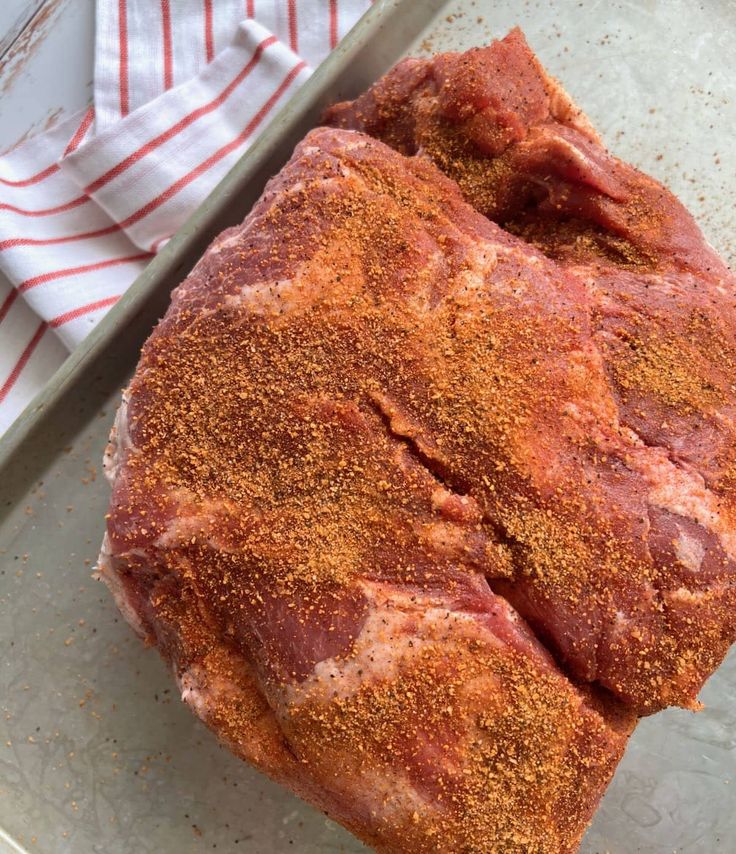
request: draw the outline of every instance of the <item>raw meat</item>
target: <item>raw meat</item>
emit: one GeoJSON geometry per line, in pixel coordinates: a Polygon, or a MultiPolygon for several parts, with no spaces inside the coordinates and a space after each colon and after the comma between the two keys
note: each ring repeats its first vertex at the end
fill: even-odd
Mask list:
{"type": "Polygon", "coordinates": [[[223,233],[172,297],[172,306],[147,343],[119,413],[105,466],[114,488],[100,568],[126,618],[172,663],[185,700],[240,755],[324,810],[381,852],[573,852],[619,758],[637,716],[674,704],[694,708],[698,691],[736,636],[736,588],[733,279],[680,204],[663,187],[607,154],[588,121],[545,73],[517,31],[486,49],[403,62],[359,100],[329,110],[329,127],[312,131],[242,225],[223,233]]]}
{"type": "MultiPolygon", "coordinates": [[[[525,460],[512,460],[510,467],[549,515],[543,530],[531,526],[518,490],[498,508],[498,485],[489,490],[482,483],[475,449],[465,459],[444,443],[445,462],[524,554],[512,579],[497,586],[544,637],[577,678],[601,683],[643,714],[671,704],[694,708],[701,684],[718,665],[736,636],[736,438],[736,342],[734,277],[710,247],[681,203],[661,185],[607,153],[587,119],[534,57],[518,29],[503,40],[466,53],[405,60],[359,99],[328,109],[327,123],[368,132],[406,154],[426,156],[457,182],[473,207],[554,259],[560,274],[548,297],[553,311],[562,291],[575,302],[577,343],[562,357],[584,386],[579,400],[560,384],[547,388],[525,377],[525,394],[551,393],[554,398],[545,424],[537,411],[524,429],[525,460]]],[[[557,353],[561,338],[536,317],[540,335],[557,353]]]]}
{"type": "MultiPolygon", "coordinates": [[[[130,623],[172,663],[185,699],[234,751],[331,815],[376,849],[388,852],[573,852],[623,750],[635,716],[598,686],[581,687],[567,678],[506,600],[492,591],[487,579],[513,579],[523,572],[525,553],[499,526],[499,512],[516,500],[518,525],[540,536],[534,546],[541,555],[553,531],[565,547],[565,521],[516,464],[578,474],[569,449],[586,428],[576,420],[564,435],[554,426],[560,398],[588,413],[588,319],[583,286],[538,252],[466,205],[456,185],[425,160],[401,156],[376,140],[349,131],[322,129],[310,133],[242,226],[222,234],[173,296],[170,310],[148,341],[116,422],[105,466],[114,488],[100,569],[130,623]]],[[[596,490],[580,513],[597,525],[596,490]]],[[[614,465],[604,488],[617,486],[614,465]]]]}

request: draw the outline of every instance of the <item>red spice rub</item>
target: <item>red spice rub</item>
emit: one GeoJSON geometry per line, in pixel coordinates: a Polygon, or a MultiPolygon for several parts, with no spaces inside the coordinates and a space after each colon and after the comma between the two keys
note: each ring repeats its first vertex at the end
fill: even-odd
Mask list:
{"type": "Polygon", "coordinates": [[[546,293],[557,275],[551,263],[474,212],[431,164],[408,160],[368,137],[322,129],[309,135],[243,226],[222,235],[173,297],[171,309],[146,345],[116,428],[107,467],[115,485],[102,568],[129,619],[173,662],[188,701],[242,755],[329,812],[378,849],[428,851],[486,851],[491,838],[506,851],[573,851],[622,751],[634,718],[602,691],[576,688],[486,579],[516,578],[520,553],[493,515],[519,498],[518,520],[543,539],[552,526],[527,475],[528,423],[549,415],[550,399],[530,400],[523,382],[565,382],[564,354],[580,337],[575,294],[561,298],[548,318],[561,343],[559,353],[540,341],[546,293]],[[461,470],[476,447],[472,470],[461,470]]]}
{"type": "MultiPolygon", "coordinates": [[[[573,295],[569,281],[575,278],[591,344],[613,406],[608,417],[626,445],[651,447],[634,462],[628,450],[607,457],[607,466],[619,468],[609,488],[619,493],[629,519],[627,539],[639,542],[637,559],[654,566],[648,585],[638,581],[633,592],[642,611],[660,609],[660,626],[650,624],[638,651],[622,649],[620,619],[614,622],[608,647],[616,652],[609,677],[568,648],[568,614],[534,589],[504,588],[518,607],[562,651],[578,677],[597,678],[645,712],[669,703],[692,704],[699,686],[719,662],[736,634],[733,557],[736,553],[736,432],[736,340],[734,278],[707,243],[683,205],[660,184],[607,153],[588,121],[534,57],[519,30],[512,31],[504,40],[462,54],[448,53],[426,60],[406,59],[358,99],[328,109],[326,122],[371,133],[404,153],[427,157],[454,179],[473,207],[543,251],[557,263],[559,282],[573,295]],[[631,671],[644,668],[663,683],[640,694],[632,685],[631,671]],[[655,645],[659,661],[670,660],[672,669],[660,669],[649,652],[655,645]],[[670,537],[666,556],[659,544],[670,537]]],[[[619,585],[622,538],[616,532],[608,549],[612,587],[619,585]]],[[[596,435],[593,421],[588,425],[590,441],[605,453],[613,447],[596,435]]],[[[599,460],[593,482],[604,478],[599,460]]]]}

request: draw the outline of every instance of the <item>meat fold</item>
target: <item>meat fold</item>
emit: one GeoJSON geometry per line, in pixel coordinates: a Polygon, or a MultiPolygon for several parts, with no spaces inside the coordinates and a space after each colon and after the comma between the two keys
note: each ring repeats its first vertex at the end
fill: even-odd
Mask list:
{"type": "Polygon", "coordinates": [[[573,852],[623,751],[636,717],[605,690],[570,680],[506,599],[493,591],[496,580],[514,581],[524,556],[499,522],[499,509],[515,498],[544,533],[547,516],[528,478],[510,467],[535,441],[548,462],[562,455],[560,441],[545,438],[555,403],[543,394],[530,401],[526,380],[584,396],[586,316],[576,304],[585,291],[573,278],[561,289],[555,264],[469,207],[455,185],[426,160],[406,158],[379,142],[347,130],[318,129],[309,134],[243,224],[220,235],[173,296],[170,310],[149,339],[118,415],[105,464],[114,489],[99,568],[130,624],[171,662],[186,702],[240,755],[331,815],[380,852],[573,852]],[[554,350],[540,337],[544,331],[560,339],[554,350]]]}
{"type": "MultiPolygon", "coordinates": [[[[736,385],[735,278],[704,239],[692,217],[664,186],[607,153],[591,124],[556,81],[547,75],[518,29],[488,47],[422,59],[406,59],[358,99],[328,108],[326,123],[369,133],[405,154],[427,158],[458,183],[468,203],[555,261],[557,282],[546,292],[552,312],[573,300],[574,344],[535,313],[540,349],[549,344],[584,386],[575,396],[557,378],[549,388],[529,376],[521,381],[526,395],[548,394],[551,402],[543,417],[538,402],[519,439],[526,449],[508,467],[533,494],[532,505],[548,514],[543,530],[535,524],[519,489],[498,504],[499,489],[472,482],[471,491],[523,553],[513,578],[497,586],[542,635],[577,679],[600,682],[642,714],[674,704],[696,709],[698,691],[736,638],[736,521],[734,503],[736,385]]],[[[458,478],[476,466],[475,449],[464,459],[444,444],[445,463],[458,478]]]]}

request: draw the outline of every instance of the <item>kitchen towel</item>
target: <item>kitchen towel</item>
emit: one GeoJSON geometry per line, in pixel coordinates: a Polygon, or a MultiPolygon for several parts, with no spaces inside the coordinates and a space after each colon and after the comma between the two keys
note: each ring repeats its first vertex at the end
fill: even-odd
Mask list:
{"type": "Polygon", "coordinates": [[[0,434],[8,427],[73,348],[77,346],[171,236],[249,146],[278,107],[282,106],[371,4],[371,0],[97,0],[96,13],[95,76],[91,107],[0,157],[0,268],[7,281],[0,280],[0,434]]]}

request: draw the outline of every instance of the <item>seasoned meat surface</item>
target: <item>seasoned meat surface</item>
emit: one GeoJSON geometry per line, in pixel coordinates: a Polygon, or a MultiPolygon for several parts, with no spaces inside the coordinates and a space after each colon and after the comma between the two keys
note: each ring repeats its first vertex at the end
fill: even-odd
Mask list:
{"type": "Polygon", "coordinates": [[[514,579],[524,558],[497,518],[501,510],[543,537],[557,525],[535,483],[548,465],[571,469],[565,437],[542,438],[560,393],[581,396],[565,360],[574,352],[584,371],[585,323],[574,280],[549,304],[559,275],[553,263],[475,212],[430,162],[408,159],[360,133],[323,129],[310,133],[243,225],[221,235],[173,297],[169,312],[147,343],[118,419],[107,461],[114,489],[101,568],[131,623],[173,663],[185,698],[237,752],[327,811],[381,851],[573,851],[621,754],[634,717],[605,691],[572,683],[504,598],[495,594],[487,579],[514,579]],[[530,400],[524,381],[560,390],[530,400]],[[554,349],[540,336],[544,328],[560,340],[554,349]]]}
{"type": "MultiPolygon", "coordinates": [[[[324,118],[329,124],[366,131],[404,153],[429,158],[456,182],[474,208],[555,260],[559,281],[550,301],[562,290],[580,309],[589,358],[595,362],[582,406],[560,394],[552,419],[564,433],[574,419],[582,433],[575,441],[596,459],[592,468],[578,450],[577,475],[597,485],[586,492],[608,519],[608,529],[596,522],[578,538],[567,524],[563,555],[554,558],[549,538],[541,551],[558,565],[574,560],[575,584],[597,578],[595,602],[586,595],[570,604],[571,586],[550,581],[549,573],[530,568],[541,559],[532,559],[502,591],[541,632],[578,678],[599,681],[643,714],[671,704],[695,707],[697,692],[736,637],[736,515],[734,477],[736,470],[736,339],[734,277],[705,240],[684,206],[659,183],[607,153],[585,116],[541,66],[517,29],[486,48],[404,61],[358,99],[331,107],[324,118]],[[589,553],[584,561],[574,557],[570,538],[579,539],[589,553]],[[611,538],[598,549],[593,545],[600,535],[611,538]],[[630,596],[628,607],[620,607],[621,596],[630,596]]],[[[550,468],[547,485],[563,496],[552,517],[575,498],[569,484],[550,468]]],[[[504,526],[509,535],[528,544],[530,538],[504,526]]]]}
{"type": "Polygon", "coordinates": [[[235,752],[331,815],[379,851],[557,854],[574,851],[623,750],[636,717],[674,704],[694,708],[698,691],[736,635],[736,544],[733,514],[733,280],[679,203],[661,186],[607,154],[588,122],[515,33],[485,49],[403,62],[359,100],[330,109],[327,127],[310,132],[243,224],[221,234],[172,297],[171,307],[146,344],[116,420],[105,464],[114,489],[99,568],[127,619],[172,664],[184,698],[235,752]]]}

